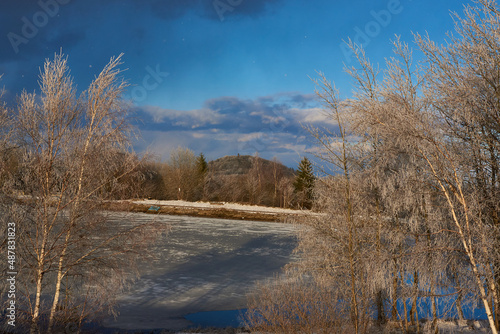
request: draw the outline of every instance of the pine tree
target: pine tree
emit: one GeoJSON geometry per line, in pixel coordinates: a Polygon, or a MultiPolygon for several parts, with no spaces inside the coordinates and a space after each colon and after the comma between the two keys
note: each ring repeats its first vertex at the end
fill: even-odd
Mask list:
{"type": "Polygon", "coordinates": [[[197,158],[197,168],[198,174],[201,178],[202,177],[207,173],[208,169],[208,164],[204,155],[202,154],[204,153],[200,153],[200,154],[197,158]]]}
{"type": "Polygon", "coordinates": [[[196,159],[197,177],[197,194],[196,196],[197,200],[204,199],[206,198],[205,188],[208,170],[208,164],[205,157],[202,152],[196,159]]]}
{"type": "Polygon", "coordinates": [[[294,183],[294,187],[295,191],[298,195],[298,201],[301,207],[308,208],[310,209],[312,207],[313,193],[314,183],[316,179],[313,173],[313,168],[311,163],[307,157],[304,157],[299,164],[297,174],[294,183]]]}

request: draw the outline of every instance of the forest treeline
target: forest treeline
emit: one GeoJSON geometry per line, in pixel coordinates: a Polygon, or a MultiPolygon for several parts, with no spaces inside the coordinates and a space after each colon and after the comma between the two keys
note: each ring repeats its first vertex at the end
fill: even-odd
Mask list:
{"type": "MultiPolygon", "coordinates": [[[[142,198],[161,200],[207,201],[242,203],[287,208],[312,208],[312,190],[315,178],[311,162],[306,157],[299,163],[297,172],[285,166],[275,158],[270,160],[248,155],[227,156],[208,162],[202,152],[198,155],[188,148],[179,147],[171,152],[169,159],[162,161],[146,157],[141,159],[135,154],[123,151],[117,151],[111,154],[116,168],[113,172],[114,177],[103,186],[102,193],[108,193],[107,198],[116,200],[142,198]]],[[[4,154],[4,175],[12,175],[12,190],[21,196],[27,193],[27,187],[23,178],[25,171],[22,166],[23,153],[21,149],[12,149],[4,154]]]]}
{"type": "Polygon", "coordinates": [[[298,167],[298,172],[281,164],[276,158],[268,160],[256,156],[241,155],[224,157],[208,162],[202,153],[197,155],[189,149],[180,147],[171,152],[169,160],[162,162],[145,162],[139,167],[141,174],[140,185],[135,188],[141,191],[136,194],[127,194],[126,198],[136,196],[141,198],[194,201],[208,201],[242,203],[289,208],[310,208],[312,204],[311,199],[314,176],[311,163],[307,158],[303,158],[298,167]],[[307,186],[302,185],[307,182],[307,186]]]}
{"type": "Polygon", "coordinates": [[[302,259],[289,267],[286,275],[260,287],[251,300],[249,317],[254,329],[268,333],[368,333],[377,325],[383,333],[392,331],[438,333],[438,319],[462,319],[461,326],[467,326],[463,318],[472,316],[471,309],[482,308],[492,333],[498,333],[500,321],[500,56],[500,12],[495,1],[479,0],[464,8],[463,16],[455,14],[455,31],[442,46],[426,36],[415,35],[415,50],[396,36],[393,42],[394,51],[380,67],[370,61],[361,47],[348,41],[348,45],[357,59],[357,65],[346,68],[353,80],[354,95],[344,99],[335,86],[319,73],[317,94],[324,103],[325,113],[339,125],[334,129],[308,128],[322,148],[320,156],[330,168],[331,176],[317,180],[315,191],[315,206],[326,215],[303,220],[297,249],[302,259]]]}

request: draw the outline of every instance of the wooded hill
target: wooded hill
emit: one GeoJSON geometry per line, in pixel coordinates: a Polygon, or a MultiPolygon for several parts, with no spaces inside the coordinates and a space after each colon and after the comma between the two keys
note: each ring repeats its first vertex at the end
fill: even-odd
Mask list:
{"type": "Polygon", "coordinates": [[[174,199],[192,201],[211,201],[230,202],[282,207],[294,207],[301,203],[300,195],[294,192],[295,171],[291,168],[285,166],[276,159],[269,160],[254,156],[244,155],[226,156],[207,163],[202,153],[197,157],[191,150],[184,148],[179,148],[171,154],[170,159],[166,162],[152,162],[144,163],[141,168],[142,179],[135,189],[139,189],[136,194],[128,194],[127,198],[136,197],[158,199],[174,199]]]}
{"type": "Polygon", "coordinates": [[[290,177],[295,177],[295,171],[291,168],[285,166],[278,161],[273,161],[248,155],[237,155],[235,156],[225,156],[209,162],[208,165],[208,171],[216,175],[244,175],[249,173],[256,162],[261,165],[263,169],[268,169],[276,167],[283,176],[290,177]],[[277,166],[274,166],[275,162],[277,166]]]}

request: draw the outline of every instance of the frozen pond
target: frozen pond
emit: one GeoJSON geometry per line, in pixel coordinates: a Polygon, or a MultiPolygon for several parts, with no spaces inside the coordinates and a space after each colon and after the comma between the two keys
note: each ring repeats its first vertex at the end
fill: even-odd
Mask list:
{"type": "Polygon", "coordinates": [[[176,216],[141,214],[116,214],[116,218],[137,223],[153,220],[170,224],[172,228],[171,232],[156,248],[160,255],[160,260],[141,269],[141,278],[134,285],[130,292],[120,297],[119,315],[116,320],[111,319],[105,320],[105,326],[123,329],[148,329],[163,328],[175,330],[183,328],[192,324],[183,316],[200,312],[242,309],[246,307],[246,294],[257,281],[272,277],[293,259],[292,252],[296,245],[293,226],[289,224],[176,216]]]}

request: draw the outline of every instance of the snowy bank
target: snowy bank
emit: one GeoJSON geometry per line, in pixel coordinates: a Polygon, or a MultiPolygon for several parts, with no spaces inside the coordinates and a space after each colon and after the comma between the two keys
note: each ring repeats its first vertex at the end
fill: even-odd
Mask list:
{"type": "Polygon", "coordinates": [[[108,210],[137,212],[178,215],[184,215],[202,217],[219,218],[245,220],[270,221],[289,221],[295,218],[318,215],[319,214],[308,210],[299,210],[251,205],[220,202],[190,202],[179,200],[173,200],[163,201],[142,199],[144,200],[114,201],[107,202],[103,207],[108,210]]]}

